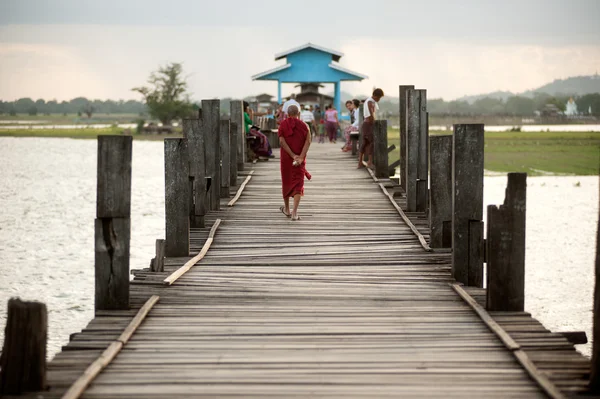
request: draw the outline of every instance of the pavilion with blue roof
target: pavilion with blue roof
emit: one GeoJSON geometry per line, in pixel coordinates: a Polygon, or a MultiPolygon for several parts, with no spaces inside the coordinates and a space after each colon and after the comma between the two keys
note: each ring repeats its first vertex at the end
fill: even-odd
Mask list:
{"type": "Polygon", "coordinates": [[[285,58],[286,63],[280,66],[253,76],[251,80],[272,80],[278,82],[278,103],[282,102],[281,87],[281,83],[334,83],[334,104],[337,110],[341,110],[341,90],[340,85],[342,81],[361,81],[368,76],[341,67],[338,63],[343,54],[337,51],[329,49],[310,43],[301,46],[275,55],[275,61],[285,58]]]}

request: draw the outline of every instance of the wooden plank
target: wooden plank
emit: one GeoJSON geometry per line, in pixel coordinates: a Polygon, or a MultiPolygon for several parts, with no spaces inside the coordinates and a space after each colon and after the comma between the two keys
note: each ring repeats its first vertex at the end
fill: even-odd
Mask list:
{"type": "Polygon", "coordinates": [[[254,170],[251,170],[246,178],[242,184],[239,188],[236,194],[232,200],[228,203],[228,207],[233,207],[238,200],[241,196],[246,186],[252,177],[252,175],[254,172],[254,170]]]}
{"type": "Polygon", "coordinates": [[[592,351],[590,382],[590,390],[595,393],[600,394],[600,216],[599,214],[596,242],[595,276],[594,297],[593,308],[592,351]]]}
{"type": "Polygon", "coordinates": [[[104,352],[93,362],[88,366],[84,372],[63,395],[61,399],[76,399],[80,397],[85,390],[102,370],[107,367],[110,363],[118,354],[149,313],[152,308],[159,300],[160,296],[153,295],[147,301],[116,341],[112,342],[104,352]]]}
{"type": "Polygon", "coordinates": [[[163,280],[163,283],[167,285],[171,285],[179,278],[193,267],[197,263],[202,260],[207,253],[211,246],[215,235],[218,228],[221,222],[221,219],[217,219],[213,225],[210,232],[207,240],[200,252],[196,256],[191,259],[178,269],[163,280]]]}
{"type": "Polygon", "coordinates": [[[557,399],[566,399],[566,396],[538,369],[518,343],[492,318],[484,308],[480,305],[458,284],[454,283],[452,287],[461,297],[477,314],[491,331],[503,342],[506,348],[510,350],[521,365],[525,369],[529,375],[544,391],[550,398],[557,399]]]}

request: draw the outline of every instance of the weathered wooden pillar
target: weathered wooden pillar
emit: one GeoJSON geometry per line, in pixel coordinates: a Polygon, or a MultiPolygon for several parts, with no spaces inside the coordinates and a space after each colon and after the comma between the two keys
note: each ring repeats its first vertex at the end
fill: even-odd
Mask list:
{"type": "Polygon", "coordinates": [[[230,194],[230,180],[231,176],[230,171],[230,158],[231,154],[230,147],[230,120],[220,120],[220,157],[221,155],[220,164],[221,169],[220,172],[220,177],[221,181],[220,186],[220,198],[229,198],[230,194]]]}
{"type": "Polygon", "coordinates": [[[220,141],[219,137],[220,131],[220,100],[202,100],[202,111],[201,126],[205,141],[205,177],[210,180],[207,192],[207,209],[214,211],[220,210],[220,189],[221,185],[220,172],[220,141]]]}
{"type": "MultiPolygon", "coordinates": [[[[243,101],[230,101],[230,108],[231,122],[236,124],[237,128],[236,132],[237,144],[237,168],[238,172],[244,170],[244,165],[246,161],[246,140],[244,130],[244,118],[243,101]]],[[[237,180],[233,185],[237,184],[237,180]]]]}
{"type": "Polygon", "coordinates": [[[427,208],[428,184],[428,127],[426,107],[426,90],[407,90],[407,95],[406,99],[407,105],[406,148],[406,185],[407,211],[412,212],[425,212],[427,208]]]}
{"type": "Polygon", "coordinates": [[[3,348],[0,357],[0,396],[7,395],[17,395],[25,392],[40,391],[46,389],[46,361],[47,339],[47,309],[45,304],[37,302],[25,302],[17,298],[11,298],[8,302],[6,323],[3,348]]]}
{"type": "Polygon", "coordinates": [[[432,136],[430,139],[430,164],[431,168],[430,175],[431,182],[430,195],[430,244],[431,248],[447,248],[451,247],[452,233],[451,227],[452,219],[452,135],[446,135],[442,136],[432,136]]]}
{"type": "MultiPolygon", "coordinates": [[[[151,263],[151,272],[164,272],[164,262],[166,246],[166,241],[163,239],[157,239],[155,245],[155,257],[151,263]]],[[[187,212],[185,216],[188,224],[190,223],[187,212]]],[[[189,205],[186,199],[186,204],[189,205]]]]}
{"type": "Polygon", "coordinates": [[[375,176],[378,178],[389,178],[388,163],[387,127],[387,120],[376,120],[373,128],[374,142],[373,144],[374,148],[373,152],[375,171],[375,176]]]}
{"type": "Polygon", "coordinates": [[[599,215],[596,244],[595,278],[593,313],[593,339],[591,365],[590,384],[590,390],[595,393],[600,393],[600,215],[599,215]]]}
{"type": "Polygon", "coordinates": [[[204,227],[204,221],[206,213],[206,191],[205,168],[205,148],[203,132],[201,128],[199,119],[184,119],[182,124],[184,136],[187,146],[186,145],[189,163],[189,183],[190,187],[189,196],[192,200],[189,207],[190,215],[190,226],[194,228],[200,228],[204,227]]]}
{"type": "Polygon", "coordinates": [[[362,129],[364,121],[364,104],[359,105],[358,119],[359,117],[359,128],[358,126],[359,131],[358,144],[359,150],[359,154],[360,152],[360,148],[362,147],[363,135],[362,129]]]}
{"type": "Polygon", "coordinates": [[[237,155],[238,147],[237,148],[239,132],[238,129],[238,124],[230,120],[230,144],[229,148],[230,154],[229,159],[230,165],[229,169],[230,175],[230,187],[237,185],[238,167],[237,155]]]}
{"type": "Polygon", "coordinates": [[[407,176],[405,171],[406,169],[406,146],[407,138],[406,134],[407,128],[407,113],[406,94],[408,90],[414,90],[414,85],[399,85],[399,117],[400,139],[400,184],[403,190],[406,192],[406,178],[407,176]]]}
{"type": "MultiPolygon", "coordinates": [[[[165,180],[165,218],[166,222],[165,237],[165,256],[172,257],[185,256],[189,256],[189,251],[190,241],[189,237],[190,217],[190,211],[191,205],[189,199],[191,197],[189,181],[191,163],[189,160],[188,145],[184,139],[176,138],[166,138],[164,142],[165,180]]],[[[188,129],[193,120],[184,120],[184,126],[188,129]]]]}
{"type": "Polygon", "coordinates": [[[97,174],[97,217],[95,221],[95,310],[129,309],[129,276],[130,240],[131,175],[132,145],[132,136],[98,136],[97,174]]]}
{"type": "Polygon", "coordinates": [[[452,188],[453,192],[452,201],[453,216],[452,221],[452,269],[454,278],[459,282],[469,286],[483,287],[483,180],[484,158],[484,124],[460,124],[454,126],[452,157],[452,188]]]}
{"type": "Polygon", "coordinates": [[[527,173],[509,173],[504,203],[499,207],[492,205],[487,207],[487,309],[493,311],[524,311],[525,287],[526,192],[527,178],[527,173]]]}

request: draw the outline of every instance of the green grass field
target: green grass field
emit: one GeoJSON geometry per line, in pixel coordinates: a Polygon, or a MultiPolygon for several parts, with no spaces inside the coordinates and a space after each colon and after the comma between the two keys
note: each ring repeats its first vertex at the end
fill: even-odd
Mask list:
{"type": "MultiPolygon", "coordinates": [[[[559,174],[590,175],[598,175],[600,171],[600,132],[485,132],[485,145],[484,166],[486,170],[500,172],[526,172],[532,176],[550,173],[559,174]]],[[[388,143],[397,143],[399,139],[399,130],[391,130],[388,136],[388,143]]],[[[390,156],[390,163],[399,158],[399,151],[397,148],[390,156]]],[[[450,132],[443,132],[431,131],[430,134],[450,134],[450,132]]]]}
{"type": "MultiPolygon", "coordinates": [[[[3,129],[0,125],[0,137],[4,136],[17,137],[41,137],[48,138],[55,137],[62,138],[85,139],[94,139],[101,135],[121,135],[124,129],[115,127],[107,128],[91,128],[69,129],[15,129],[17,130],[3,129]]],[[[181,137],[180,134],[165,135],[151,134],[133,134],[134,140],[161,140],[167,137],[181,137]]]]}
{"type": "Polygon", "coordinates": [[[80,116],[76,114],[69,114],[65,115],[61,114],[52,114],[46,115],[42,114],[34,115],[20,114],[13,116],[6,114],[0,115],[0,121],[30,121],[34,124],[39,125],[69,125],[78,123],[82,124],[105,123],[111,124],[114,123],[133,123],[142,117],[136,114],[93,114],[91,119],[84,115],[80,116]]]}
{"type": "MultiPolygon", "coordinates": [[[[600,132],[485,132],[485,169],[490,171],[503,172],[526,172],[532,176],[550,173],[559,174],[590,175],[596,175],[600,173],[600,132]]],[[[96,129],[92,128],[68,129],[22,129],[16,130],[4,129],[0,128],[0,136],[29,137],[58,137],[82,139],[93,139],[100,135],[105,135],[109,134],[118,135],[122,134],[123,129],[117,128],[96,129]]],[[[399,130],[390,130],[388,137],[388,143],[399,147],[399,130]]],[[[133,134],[134,139],[151,140],[162,140],[166,135],[141,135],[133,134]]],[[[399,149],[396,148],[390,155],[390,164],[399,158],[399,149]]],[[[449,132],[433,131],[429,134],[449,134],[449,132]]],[[[180,135],[172,135],[168,137],[180,137],[180,135]]]]}

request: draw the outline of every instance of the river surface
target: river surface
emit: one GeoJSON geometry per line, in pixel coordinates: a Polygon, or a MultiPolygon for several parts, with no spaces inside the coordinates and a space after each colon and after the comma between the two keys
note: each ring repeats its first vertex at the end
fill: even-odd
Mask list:
{"type": "MultiPolygon", "coordinates": [[[[93,224],[95,216],[96,158],[97,145],[95,140],[79,140],[56,138],[24,138],[0,137],[0,343],[3,339],[7,300],[13,296],[46,302],[49,313],[49,338],[48,353],[50,358],[68,341],[69,333],[81,331],[93,316],[94,286],[94,261],[93,224]]],[[[544,176],[528,178],[526,279],[526,309],[552,330],[585,330],[591,339],[593,275],[596,225],[598,214],[598,176],[544,176]]],[[[155,239],[164,237],[164,198],[163,145],[159,142],[133,141],[131,268],[146,268],[153,256],[155,239]]],[[[485,181],[485,204],[499,204],[503,202],[506,176],[486,176],[485,181]]],[[[585,355],[590,353],[590,344],[578,347],[585,355]]]]}

